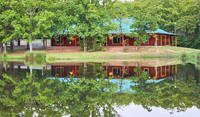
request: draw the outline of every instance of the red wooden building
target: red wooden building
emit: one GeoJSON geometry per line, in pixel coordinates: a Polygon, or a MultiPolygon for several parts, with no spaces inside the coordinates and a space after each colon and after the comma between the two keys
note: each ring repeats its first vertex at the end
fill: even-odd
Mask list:
{"type": "MultiPolygon", "coordinates": [[[[150,36],[149,40],[145,43],[141,44],[141,46],[177,46],[177,35],[176,35],[172,33],[167,32],[161,29],[157,29],[156,31],[148,31],[146,32],[154,36],[150,36]]],[[[61,34],[58,39],[52,39],[51,41],[51,45],[54,46],[80,46],[80,39],[78,36],[74,36],[71,40],[69,37],[70,36],[65,36],[65,34],[61,34]]],[[[134,46],[135,39],[133,38],[128,37],[127,34],[131,33],[132,30],[134,30],[134,28],[130,28],[130,26],[135,22],[131,19],[133,18],[124,18],[122,21],[123,37],[125,42],[125,46],[134,46]]],[[[107,42],[106,40],[105,46],[121,46],[123,45],[123,41],[122,37],[118,36],[120,35],[120,32],[119,21],[115,20],[113,20],[118,26],[117,30],[112,31],[108,32],[113,35],[111,36],[106,36],[107,38],[107,42]]],[[[64,30],[63,32],[68,32],[64,30]]]]}

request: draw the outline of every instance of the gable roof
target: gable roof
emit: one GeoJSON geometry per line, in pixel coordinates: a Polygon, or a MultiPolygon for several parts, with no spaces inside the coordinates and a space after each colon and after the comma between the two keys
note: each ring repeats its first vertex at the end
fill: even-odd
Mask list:
{"type": "MultiPolygon", "coordinates": [[[[136,28],[130,28],[132,24],[133,22],[134,24],[134,19],[133,21],[132,17],[128,17],[130,18],[123,18],[122,21],[122,26],[123,34],[127,34],[132,32],[130,31],[132,31],[136,28]]],[[[150,33],[155,33],[160,34],[173,35],[177,35],[163,30],[162,29],[158,29],[154,31],[148,30],[145,32],[150,33]]],[[[116,24],[117,24],[117,30],[114,30],[108,32],[111,34],[119,34],[120,32],[120,23],[117,19],[113,19],[112,22],[116,24]]],[[[66,34],[66,32],[70,31],[65,29],[59,33],[62,34],[66,34]]],[[[77,27],[74,25],[72,25],[72,28],[77,27]]]]}
{"type": "MultiPolygon", "coordinates": [[[[134,20],[130,17],[128,18],[123,18],[122,21],[122,29],[124,34],[131,33],[132,30],[133,32],[134,28],[130,28],[132,24],[133,22],[134,24],[134,20]]],[[[154,31],[147,30],[147,33],[154,33],[161,34],[172,35],[176,35],[172,33],[170,33],[161,29],[158,29],[154,31]]],[[[117,24],[117,30],[109,31],[109,33],[114,34],[119,34],[120,32],[120,22],[116,19],[112,20],[112,22],[116,24],[117,24]]]]}

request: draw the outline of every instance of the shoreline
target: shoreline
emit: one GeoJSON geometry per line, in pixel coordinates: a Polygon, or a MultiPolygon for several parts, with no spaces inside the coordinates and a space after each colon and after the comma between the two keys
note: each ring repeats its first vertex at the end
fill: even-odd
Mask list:
{"type": "MultiPolygon", "coordinates": [[[[200,50],[196,49],[187,48],[179,47],[149,47],[137,52],[106,52],[108,51],[102,52],[85,52],[87,53],[81,52],[62,52],[62,50],[58,50],[55,52],[51,52],[43,50],[38,51],[33,51],[33,53],[40,53],[44,55],[45,55],[47,64],[48,63],[61,62],[96,62],[119,61],[139,61],[161,59],[171,59],[171,60],[190,59],[194,60],[198,57],[196,56],[200,56],[200,50]]],[[[2,53],[0,56],[0,60],[3,61],[26,61],[26,57],[25,56],[28,51],[19,52],[15,51],[17,52],[8,53],[5,58],[4,56],[3,58],[2,53]]]]}

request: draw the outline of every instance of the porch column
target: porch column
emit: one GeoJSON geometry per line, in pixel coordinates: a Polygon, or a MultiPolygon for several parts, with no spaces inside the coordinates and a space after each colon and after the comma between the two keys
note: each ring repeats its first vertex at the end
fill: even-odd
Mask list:
{"type": "Polygon", "coordinates": [[[12,39],[10,42],[10,48],[12,52],[14,48],[14,44],[12,39]]]}
{"type": "Polygon", "coordinates": [[[162,41],[163,35],[161,35],[160,42],[161,47],[162,45],[162,41]]]}
{"type": "Polygon", "coordinates": [[[174,74],[174,65],[172,65],[172,74],[174,74]]]}
{"type": "Polygon", "coordinates": [[[167,45],[167,44],[166,41],[167,43],[166,39],[167,41],[167,36],[165,34],[165,45],[167,45]]]}
{"type": "Polygon", "coordinates": [[[177,39],[178,39],[176,35],[175,38],[175,42],[176,40],[175,45],[177,48],[177,39]]]}
{"type": "Polygon", "coordinates": [[[171,46],[171,36],[169,36],[169,46],[171,46]]]}
{"type": "Polygon", "coordinates": [[[157,40],[158,36],[156,34],[155,36],[155,46],[157,46],[157,42],[158,38],[157,40]]]}
{"type": "Polygon", "coordinates": [[[76,39],[75,37],[75,46],[77,46],[76,39]]]}
{"type": "Polygon", "coordinates": [[[174,37],[173,35],[172,42],[172,46],[174,46],[174,37]]]}

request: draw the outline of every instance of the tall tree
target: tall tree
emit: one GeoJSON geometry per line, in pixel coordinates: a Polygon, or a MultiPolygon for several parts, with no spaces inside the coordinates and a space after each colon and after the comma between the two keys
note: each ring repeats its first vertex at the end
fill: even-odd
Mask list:
{"type": "Polygon", "coordinates": [[[109,29],[107,23],[111,21],[110,20],[108,13],[108,8],[110,8],[113,2],[110,0],[97,1],[93,0],[74,0],[74,3],[78,6],[78,10],[77,14],[74,15],[74,18],[77,20],[74,22],[74,26],[76,27],[71,27],[70,31],[69,32],[70,34],[77,35],[82,39],[82,41],[81,45],[83,45],[84,49],[84,51],[86,51],[95,47],[95,44],[97,41],[102,42],[104,38],[105,40],[105,35],[108,29],[109,29]]]}
{"type": "Polygon", "coordinates": [[[18,1],[16,0],[12,0],[8,1],[6,0],[2,0],[0,4],[0,35],[1,42],[0,44],[1,46],[3,42],[4,50],[5,54],[6,52],[6,43],[15,39],[15,38],[19,38],[22,33],[21,31],[20,18],[21,13],[19,7],[20,5],[18,1]]]}
{"type": "Polygon", "coordinates": [[[125,18],[129,17],[128,13],[127,8],[125,5],[120,2],[116,2],[111,9],[111,14],[112,18],[116,19],[116,20],[120,23],[116,25],[120,25],[117,27],[119,27],[120,37],[122,40],[122,45],[125,46],[124,33],[124,31],[127,29],[124,29],[123,25],[127,23],[128,22],[130,21],[126,21],[125,18]]]}
{"type": "Polygon", "coordinates": [[[134,2],[134,9],[132,13],[133,18],[134,22],[132,24],[131,28],[133,28],[132,33],[128,35],[135,38],[134,39],[136,40],[134,44],[136,46],[136,50],[138,50],[138,47],[143,43],[147,42],[150,36],[152,36],[152,32],[153,34],[155,30],[156,30],[158,26],[157,25],[159,17],[156,15],[154,9],[152,7],[148,8],[148,4],[144,4],[139,2],[134,2]]]}
{"type": "Polygon", "coordinates": [[[29,43],[30,48],[30,52],[32,52],[33,51],[32,42],[35,39],[43,37],[48,37],[52,35],[52,34],[51,30],[50,30],[53,25],[52,17],[54,17],[54,13],[48,8],[54,5],[56,5],[50,0],[26,0],[24,1],[22,0],[20,1],[22,5],[21,9],[23,9],[23,15],[21,18],[21,20],[23,28],[23,38],[27,39],[29,43]]]}

